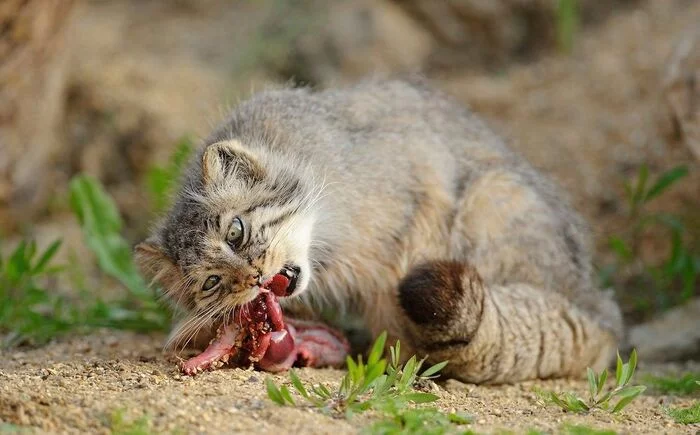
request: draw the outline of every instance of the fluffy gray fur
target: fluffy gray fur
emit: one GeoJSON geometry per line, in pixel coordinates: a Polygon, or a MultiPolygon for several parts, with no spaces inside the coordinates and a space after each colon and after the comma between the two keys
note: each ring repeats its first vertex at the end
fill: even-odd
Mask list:
{"type": "Polygon", "coordinates": [[[207,138],[190,166],[174,205],[150,239],[138,248],[140,261],[162,284],[169,298],[190,313],[173,335],[187,338],[256,296],[259,283],[290,263],[301,268],[296,302],[310,300],[359,313],[374,336],[385,330],[411,352],[429,355],[433,361],[449,359],[448,374],[465,381],[498,383],[537,378],[581,375],[587,366],[599,369],[610,361],[623,328],[619,309],[609,295],[596,288],[592,273],[589,229],[556,186],[515,153],[466,108],[421,81],[366,80],[352,87],[314,92],[308,89],[278,89],[259,93],[237,107],[227,121],[207,138]],[[237,250],[225,242],[233,218],[242,217],[251,240],[237,250]],[[212,273],[223,278],[214,295],[203,292],[202,285],[212,273]]]}

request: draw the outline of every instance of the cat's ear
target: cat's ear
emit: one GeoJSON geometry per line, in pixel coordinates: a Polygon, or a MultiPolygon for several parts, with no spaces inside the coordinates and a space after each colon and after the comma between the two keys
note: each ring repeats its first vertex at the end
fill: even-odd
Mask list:
{"type": "Polygon", "coordinates": [[[205,184],[218,183],[230,177],[247,182],[254,182],[261,181],[265,176],[265,170],[255,155],[245,148],[236,140],[228,140],[226,141],[218,142],[208,146],[203,153],[202,164],[203,175],[205,184]]]}
{"type": "Polygon", "coordinates": [[[180,270],[171,259],[167,256],[158,240],[154,236],[139,244],[134,249],[136,262],[143,274],[164,286],[167,290],[172,284],[178,280],[181,275],[180,270]]]}

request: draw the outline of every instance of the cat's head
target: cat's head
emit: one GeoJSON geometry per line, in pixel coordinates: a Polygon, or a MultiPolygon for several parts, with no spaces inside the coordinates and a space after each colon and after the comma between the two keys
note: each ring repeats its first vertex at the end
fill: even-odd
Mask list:
{"type": "Polygon", "coordinates": [[[287,295],[298,295],[308,287],[312,272],[309,255],[314,216],[312,204],[319,193],[301,168],[265,150],[245,147],[239,140],[231,139],[207,145],[195,157],[174,200],[174,204],[159,226],[147,240],[136,247],[137,259],[141,266],[161,287],[166,298],[180,309],[213,317],[231,315],[234,308],[250,301],[259,293],[261,285],[276,274],[283,273],[290,277],[287,295]]]}

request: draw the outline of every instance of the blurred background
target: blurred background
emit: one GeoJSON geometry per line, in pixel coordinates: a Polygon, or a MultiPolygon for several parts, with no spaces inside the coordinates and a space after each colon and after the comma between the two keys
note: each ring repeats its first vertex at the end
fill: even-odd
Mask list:
{"type": "MultiPolygon", "coordinates": [[[[0,5],[0,230],[3,282],[0,328],[15,344],[33,336],[32,325],[18,332],[18,318],[59,319],[58,325],[86,322],[63,312],[97,294],[103,299],[125,287],[137,295],[142,284],[133,276],[129,248],[142,237],[164,207],[181,164],[190,150],[238,101],[272,83],[294,83],[321,88],[350,83],[370,73],[421,72],[487,119],[522,155],[561,184],[595,231],[597,269],[602,286],[616,290],[631,329],[630,344],[647,347],[642,357],[663,359],[700,357],[700,171],[700,2],[691,0],[207,0],[1,0],[0,5]],[[668,350],[668,334],[678,335],[683,342],[668,350]],[[50,274],[42,258],[63,267],[50,274]]],[[[129,316],[127,304],[108,315],[125,320],[129,316]]],[[[109,312],[109,302],[101,303],[96,312],[109,312]]]]}

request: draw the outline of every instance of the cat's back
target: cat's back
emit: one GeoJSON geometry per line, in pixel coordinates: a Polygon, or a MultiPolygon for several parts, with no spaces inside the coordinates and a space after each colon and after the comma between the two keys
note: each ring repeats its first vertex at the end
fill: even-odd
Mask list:
{"type": "Polygon", "coordinates": [[[401,80],[367,79],[352,86],[316,91],[306,88],[285,88],[262,91],[237,107],[232,116],[211,138],[212,142],[233,134],[246,139],[254,146],[263,146],[283,151],[306,152],[323,155],[343,156],[344,152],[356,152],[359,146],[366,153],[388,151],[396,153],[407,152],[418,155],[425,153],[435,156],[442,154],[451,158],[478,159],[482,153],[484,159],[510,157],[511,153],[497,136],[463,105],[417,76],[401,80]]]}

